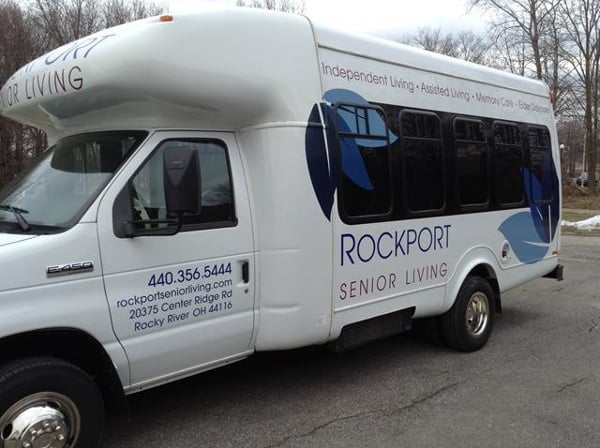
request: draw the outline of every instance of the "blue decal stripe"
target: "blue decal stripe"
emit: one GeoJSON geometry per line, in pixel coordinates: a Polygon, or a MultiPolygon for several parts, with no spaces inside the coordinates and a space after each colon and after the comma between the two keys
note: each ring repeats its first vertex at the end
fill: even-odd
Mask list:
{"type": "MultiPolygon", "coordinates": [[[[321,209],[328,220],[331,220],[331,215],[334,197],[334,185],[330,174],[329,165],[327,157],[327,150],[324,139],[322,126],[313,124],[307,127],[305,139],[305,150],[309,174],[313,188],[321,209]]],[[[317,104],[313,108],[309,117],[309,123],[320,123],[321,120],[317,104]]]]}

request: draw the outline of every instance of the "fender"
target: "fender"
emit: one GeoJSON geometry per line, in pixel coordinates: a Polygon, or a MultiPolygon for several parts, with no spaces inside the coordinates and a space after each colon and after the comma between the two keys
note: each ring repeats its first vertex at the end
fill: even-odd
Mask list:
{"type": "Polygon", "coordinates": [[[497,273],[501,268],[497,257],[489,247],[479,246],[471,249],[464,254],[457,263],[456,267],[447,283],[446,289],[446,293],[443,310],[443,314],[450,309],[454,303],[458,294],[460,288],[468,275],[473,271],[477,269],[485,269],[488,278],[492,278],[497,281],[497,273]]]}

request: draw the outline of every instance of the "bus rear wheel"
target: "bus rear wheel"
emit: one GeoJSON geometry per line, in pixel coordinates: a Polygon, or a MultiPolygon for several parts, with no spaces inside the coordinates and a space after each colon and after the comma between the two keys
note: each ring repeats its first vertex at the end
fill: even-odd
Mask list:
{"type": "Polygon", "coordinates": [[[18,447],[29,448],[43,447],[48,448],[93,448],[99,444],[104,414],[101,395],[96,385],[90,377],[76,366],[55,358],[27,358],[6,364],[0,370],[0,448],[18,447]]]}
{"type": "Polygon", "coordinates": [[[486,344],[492,332],[495,319],[494,296],[492,288],[487,280],[476,276],[469,276],[464,282],[460,289],[455,302],[451,309],[441,317],[443,336],[449,346],[459,351],[470,352],[480,349],[486,344]]]}

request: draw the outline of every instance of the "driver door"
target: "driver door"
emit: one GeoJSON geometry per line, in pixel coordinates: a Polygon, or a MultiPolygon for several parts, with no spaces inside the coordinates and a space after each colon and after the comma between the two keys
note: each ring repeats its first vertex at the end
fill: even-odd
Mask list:
{"type": "Polygon", "coordinates": [[[167,381],[172,377],[181,376],[245,356],[252,351],[252,338],[254,322],[254,250],[248,196],[240,154],[233,134],[194,132],[156,132],[121,173],[103,200],[99,211],[98,226],[105,287],[115,333],[126,352],[130,363],[131,387],[167,381]],[[164,181],[163,152],[172,147],[192,148],[198,154],[200,182],[200,213],[181,218],[182,227],[174,235],[166,208],[164,181]],[[133,234],[123,235],[124,221],[128,221],[133,234]]]}

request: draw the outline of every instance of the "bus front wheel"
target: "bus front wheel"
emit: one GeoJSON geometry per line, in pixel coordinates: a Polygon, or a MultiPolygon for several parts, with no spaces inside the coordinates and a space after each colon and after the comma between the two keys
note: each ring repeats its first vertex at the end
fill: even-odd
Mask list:
{"type": "Polygon", "coordinates": [[[443,336],[449,346],[459,351],[470,352],[482,348],[487,342],[491,334],[495,320],[494,295],[492,288],[487,280],[476,276],[469,276],[464,282],[459,291],[458,295],[452,308],[441,317],[443,336]]]}
{"type": "Polygon", "coordinates": [[[104,416],[101,394],[93,381],[86,373],[70,363],[54,358],[25,358],[7,364],[0,369],[0,448],[17,447],[82,448],[92,448],[98,446],[104,416]]]}

